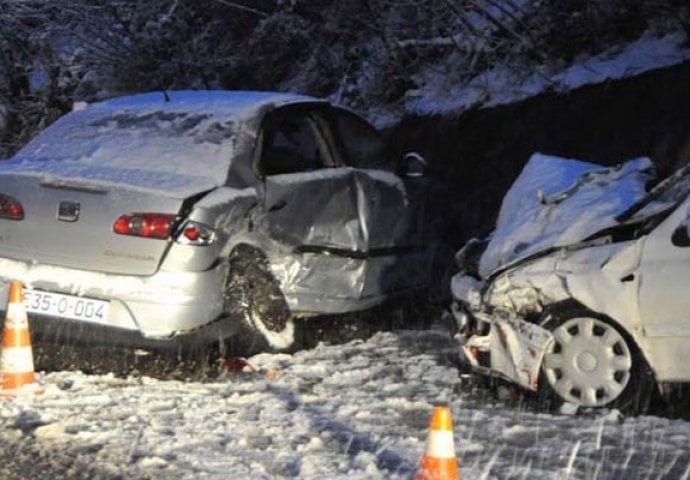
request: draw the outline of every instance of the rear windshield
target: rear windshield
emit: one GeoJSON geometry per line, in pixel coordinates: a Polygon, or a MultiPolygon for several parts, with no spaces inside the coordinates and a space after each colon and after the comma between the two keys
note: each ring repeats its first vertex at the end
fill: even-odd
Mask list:
{"type": "Polygon", "coordinates": [[[226,118],[216,118],[212,113],[173,111],[162,109],[108,109],[87,107],[86,109],[68,114],[43,132],[20,151],[17,157],[29,162],[47,160],[68,162],[74,166],[163,173],[203,178],[221,186],[225,181],[233,152],[236,126],[233,120],[226,118]]]}

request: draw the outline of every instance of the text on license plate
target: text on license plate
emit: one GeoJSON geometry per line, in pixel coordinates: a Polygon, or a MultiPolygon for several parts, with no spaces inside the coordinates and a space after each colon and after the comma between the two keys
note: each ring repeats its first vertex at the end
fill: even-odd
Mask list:
{"type": "Polygon", "coordinates": [[[28,312],[70,319],[101,323],[107,320],[109,306],[109,302],[105,301],[82,297],[28,289],[24,289],[24,302],[28,312]]]}

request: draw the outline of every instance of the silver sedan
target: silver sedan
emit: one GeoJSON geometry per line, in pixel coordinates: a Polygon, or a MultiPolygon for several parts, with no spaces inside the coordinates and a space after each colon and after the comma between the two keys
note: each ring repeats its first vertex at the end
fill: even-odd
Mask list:
{"type": "Polygon", "coordinates": [[[294,317],[357,311],[377,305],[395,295],[418,289],[428,283],[429,254],[424,248],[420,212],[426,186],[423,158],[413,153],[394,163],[375,128],[355,114],[319,99],[289,94],[249,92],[155,92],[79,106],[41,133],[13,158],[0,163],[0,298],[4,301],[7,282],[18,279],[26,284],[26,306],[36,319],[34,329],[57,340],[67,333],[94,331],[88,341],[107,343],[122,337],[138,345],[191,337],[224,341],[247,329],[274,349],[288,347],[294,340],[294,317]]]}

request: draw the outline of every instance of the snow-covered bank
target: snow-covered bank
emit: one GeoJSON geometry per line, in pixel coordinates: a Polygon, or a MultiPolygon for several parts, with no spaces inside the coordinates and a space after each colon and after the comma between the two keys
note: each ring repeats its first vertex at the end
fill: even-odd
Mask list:
{"type": "Polygon", "coordinates": [[[659,37],[653,32],[649,32],[633,43],[618,45],[592,57],[581,56],[568,66],[544,65],[537,67],[502,63],[462,83],[455,80],[454,65],[445,65],[419,73],[414,79],[421,87],[407,92],[403,102],[370,111],[369,116],[382,126],[393,125],[403,114],[430,115],[437,114],[458,115],[470,108],[485,108],[514,103],[547,92],[566,93],[579,87],[632,77],[646,72],[679,64],[690,59],[690,49],[686,33],[678,32],[659,37]]]}
{"type": "Polygon", "coordinates": [[[454,348],[447,336],[435,331],[407,332],[379,333],[369,339],[336,346],[321,346],[292,355],[262,354],[250,360],[261,372],[235,374],[211,383],[163,381],[146,378],[119,379],[111,376],[89,376],[69,371],[46,374],[46,394],[37,398],[0,400],[0,440],[5,451],[22,452],[18,447],[28,446],[51,458],[57,478],[269,479],[273,478],[342,479],[412,478],[426,442],[428,420],[434,402],[449,402],[454,413],[456,447],[464,479],[661,478],[690,479],[690,423],[653,417],[621,419],[616,412],[603,412],[595,416],[571,416],[536,413],[491,400],[483,390],[463,387],[453,364],[454,348]]]}

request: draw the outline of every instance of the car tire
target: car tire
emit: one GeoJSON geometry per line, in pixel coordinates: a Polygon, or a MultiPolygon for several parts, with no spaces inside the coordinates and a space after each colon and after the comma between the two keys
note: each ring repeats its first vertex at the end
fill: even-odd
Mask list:
{"type": "Polygon", "coordinates": [[[229,271],[223,296],[224,311],[229,318],[238,320],[241,324],[240,332],[230,341],[239,345],[245,354],[263,351],[283,351],[289,349],[295,345],[294,320],[277,280],[271,273],[267,259],[260,250],[247,246],[240,246],[232,253],[229,260],[229,271]]]}
{"type": "Polygon", "coordinates": [[[649,407],[655,384],[651,370],[631,336],[609,318],[582,307],[576,306],[555,310],[544,315],[541,324],[553,334],[553,340],[546,349],[540,372],[539,386],[542,397],[548,399],[553,407],[559,407],[568,402],[580,408],[616,408],[627,414],[643,414],[649,407]]]}

